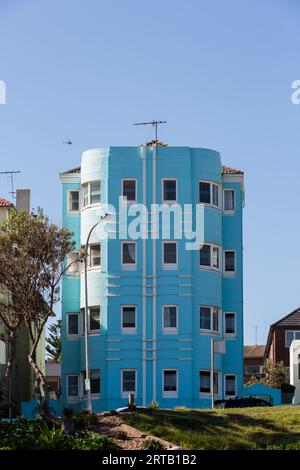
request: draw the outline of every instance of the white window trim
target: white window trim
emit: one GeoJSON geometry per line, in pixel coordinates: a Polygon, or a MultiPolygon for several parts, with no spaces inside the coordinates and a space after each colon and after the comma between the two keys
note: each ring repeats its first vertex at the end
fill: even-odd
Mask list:
{"type": "Polygon", "coordinates": [[[121,398],[128,398],[129,394],[132,393],[133,393],[136,399],[137,395],[137,380],[138,374],[137,369],[131,368],[124,368],[126,369],[121,369],[120,374],[121,372],[121,391],[120,389],[121,394],[121,398]],[[134,371],[135,373],[135,390],[129,391],[124,391],[123,388],[123,372],[125,371],[130,371],[130,372],[134,371]]]}
{"type": "Polygon", "coordinates": [[[68,312],[66,313],[67,319],[67,338],[70,339],[78,339],[80,336],[80,313],[76,312],[68,312]],[[77,315],[78,319],[78,333],[76,334],[70,334],[69,331],[69,315],[77,315]]]}
{"type": "Polygon", "coordinates": [[[291,341],[295,340],[295,333],[300,333],[300,330],[286,330],[285,333],[285,348],[290,348],[290,346],[287,346],[287,333],[293,333],[293,340],[291,341]]]}
{"type": "MultiPolygon", "coordinates": [[[[79,385],[80,387],[80,400],[86,400],[88,395],[84,394],[84,372],[86,371],[81,371],[79,379],[80,381],[79,385]]],[[[101,372],[100,368],[95,370],[99,370],[100,392],[100,393],[92,393],[91,391],[91,398],[94,399],[98,399],[101,397],[101,372]]],[[[93,369],[90,369],[90,373],[91,375],[91,370],[93,369]]],[[[91,380],[91,377],[90,378],[91,380]]]]}
{"type": "Polygon", "coordinates": [[[178,203],[178,180],[177,178],[173,178],[169,177],[171,178],[162,178],[161,186],[162,196],[162,203],[169,204],[169,205],[178,203]],[[176,199],[174,200],[165,200],[164,197],[164,182],[166,181],[175,181],[176,185],[176,199]]]}
{"type": "Polygon", "coordinates": [[[67,374],[66,379],[67,397],[67,402],[76,402],[80,401],[80,395],[79,397],[80,391],[79,375],[77,374],[73,374],[69,373],[71,374],[67,374]],[[77,381],[78,395],[76,396],[69,396],[69,377],[77,377],[77,381]]]}
{"type": "Polygon", "coordinates": [[[221,308],[216,306],[206,305],[201,305],[203,304],[199,305],[199,326],[200,334],[220,335],[222,330],[221,325],[221,308]],[[201,315],[200,311],[201,307],[208,308],[210,309],[210,319],[211,329],[202,329],[200,323],[201,319],[201,315]],[[218,313],[219,319],[218,323],[219,329],[217,330],[213,330],[213,309],[218,309],[218,313]]]}
{"type": "Polygon", "coordinates": [[[120,259],[121,264],[121,268],[125,270],[136,270],[137,268],[137,242],[135,241],[129,240],[125,240],[121,242],[121,261],[120,259]],[[135,263],[123,263],[123,245],[128,243],[133,243],[135,246],[135,263]]]}
{"type": "Polygon", "coordinates": [[[198,261],[199,269],[204,270],[210,270],[218,272],[221,272],[222,267],[221,252],[222,247],[219,245],[213,243],[207,242],[203,242],[200,247],[198,251],[198,255],[199,257],[198,261]],[[209,266],[201,265],[200,262],[200,250],[203,245],[209,245],[210,247],[210,251],[211,265],[209,266]],[[213,247],[218,248],[219,252],[219,268],[214,267],[212,264],[213,257],[212,255],[213,247]]]}
{"type": "Polygon", "coordinates": [[[163,398],[178,398],[178,382],[179,384],[178,375],[178,369],[174,368],[166,368],[162,369],[162,392],[163,398]],[[165,391],[164,388],[164,372],[166,371],[176,371],[176,391],[165,391]]]}
{"type": "Polygon", "coordinates": [[[121,179],[121,198],[122,204],[126,205],[130,205],[138,203],[137,202],[138,183],[138,179],[134,177],[127,177],[121,179]],[[135,200],[133,201],[129,201],[126,199],[125,201],[123,194],[123,182],[126,181],[135,181],[135,200]]]}
{"type": "Polygon", "coordinates": [[[163,304],[162,307],[162,332],[165,334],[171,334],[178,333],[178,305],[176,304],[163,304]],[[165,327],[164,324],[164,308],[166,307],[175,307],[176,309],[176,328],[172,327],[165,327]]]}
{"type": "Polygon", "coordinates": [[[227,249],[223,250],[223,275],[229,277],[233,277],[236,275],[237,269],[237,265],[236,267],[237,261],[237,253],[235,249],[227,249]],[[235,263],[235,267],[234,271],[226,271],[225,268],[225,253],[227,253],[228,252],[234,252],[235,254],[235,259],[234,257],[235,263]]]}
{"type": "Polygon", "coordinates": [[[162,242],[162,266],[164,270],[174,270],[178,269],[178,245],[177,241],[173,240],[166,240],[162,242]],[[176,245],[176,263],[164,263],[164,245],[171,243],[172,243],[176,245]]]}
{"type": "Polygon", "coordinates": [[[237,395],[237,375],[235,373],[231,373],[227,372],[229,373],[224,374],[224,398],[235,398],[237,395]],[[233,395],[227,395],[226,392],[226,377],[228,376],[234,376],[235,378],[235,394],[233,395]]]}
{"type": "Polygon", "coordinates": [[[102,246],[100,242],[96,242],[94,243],[90,243],[88,246],[88,257],[87,262],[88,260],[87,270],[90,271],[101,271],[102,261],[102,246]],[[100,246],[100,265],[94,266],[90,266],[91,258],[91,247],[94,246],[100,246]]]}
{"type": "Polygon", "coordinates": [[[82,188],[86,185],[87,185],[88,189],[88,203],[85,207],[84,204],[84,193],[83,189],[82,189],[81,193],[82,193],[80,205],[81,207],[81,211],[83,211],[89,208],[95,207],[99,207],[101,203],[102,195],[102,181],[98,179],[99,180],[93,180],[86,182],[85,182],[81,185],[81,189],[82,188]],[[99,182],[100,184],[100,202],[91,204],[90,202],[91,198],[91,183],[95,183],[93,182],[99,182]]]}
{"type": "Polygon", "coordinates": [[[136,334],[137,332],[137,305],[135,304],[123,304],[120,306],[121,310],[121,330],[122,334],[136,334]],[[135,310],[135,328],[123,327],[123,308],[125,307],[133,307],[135,310]]]}
{"type": "Polygon", "coordinates": [[[70,271],[70,268],[76,266],[76,263],[74,263],[68,268],[67,273],[68,276],[78,276],[80,273],[80,251],[78,250],[73,250],[68,254],[67,259],[67,266],[69,266],[72,261],[71,260],[71,255],[75,253],[78,254],[78,260],[77,269],[73,271],[70,271]]]}
{"type": "Polygon", "coordinates": [[[236,211],[236,189],[231,187],[225,187],[227,188],[223,188],[223,211],[225,215],[235,215],[236,211]],[[225,209],[225,192],[227,191],[233,191],[233,192],[234,210],[231,210],[225,209]]]}
{"type": "MultiPolygon", "coordinates": [[[[87,308],[89,310],[93,308],[99,308],[99,321],[100,325],[99,329],[95,330],[93,330],[89,329],[89,335],[100,335],[101,333],[101,307],[98,305],[91,306],[87,308]]],[[[85,308],[82,308],[80,318],[81,316],[80,327],[80,331],[82,336],[86,335],[83,328],[85,316],[85,308]]],[[[90,318],[90,315],[89,316],[90,318]]]]}
{"type": "Polygon", "coordinates": [[[81,205],[81,198],[80,189],[69,189],[71,190],[67,190],[67,211],[68,215],[77,215],[80,213],[81,205]],[[72,192],[78,192],[79,202],[79,209],[77,210],[71,210],[70,203],[70,197],[71,199],[70,193],[72,192]]]}
{"type": "MultiPolygon", "coordinates": [[[[207,398],[211,397],[211,390],[209,393],[200,391],[200,372],[209,372],[210,374],[210,387],[211,385],[211,370],[209,369],[199,369],[199,398],[207,398]]],[[[213,370],[215,371],[213,372],[218,374],[218,394],[214,393],[214,398],[215,398],[219,399],[222,395],[222,388],[221,371],[219,370],[213,370]]]]}
{"type": "Polygon", "coordinates": [[[230,311],[224,311],[223,314],[224,335],[227,338],[233,338],[237,336],[237,316],[236,312],[230,311]],[[234,333],[226,333],[226,314],[233,314],[234,316],[234,333]]]}
{"type": "Polygon", "coordinates": [[[199,193],[198,197],[199,199],[199,203],[204,205],[206,207],[213,208],[219,210],[221,209],[220,200],[220,183],[215,181],[201,179],[201,180],[198,181],[198,189],[199,193]],[[200,202],[200,183],[203,183],[209,183],[210,185],[210,197],[211,203],[204,203],[200,202]],[[218,188],[218,204],[217,206],[213,204],[213,185],[216,185],[218,188]]]}

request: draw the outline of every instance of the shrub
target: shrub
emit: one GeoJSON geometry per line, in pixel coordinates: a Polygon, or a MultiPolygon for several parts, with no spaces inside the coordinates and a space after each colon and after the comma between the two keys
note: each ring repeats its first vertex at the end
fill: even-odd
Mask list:
{"type": "Polygon", "coordinates": [[[87,429],[91,426],[97,425],[98,421],[98,416],[95,412],[91,412],[87,410],[83,409],[81,409],[73,416],[72,421],[74,422],[75,426],[76,429],[81,430],[87,429]]]}
{"type": "Polygon", "coordinates": [[[146,450],[157,451],[164,450],[165,448],[164,446],[159,440],[155,439],[148,438],[144,441],[143,445],[143,449],[146,450]]]}
{"type": "Polygon", "coordinates": [[[157,401],[153,401],[149,404],[148,408],[154,410],[159,408],[159,405],[157,401]]]}

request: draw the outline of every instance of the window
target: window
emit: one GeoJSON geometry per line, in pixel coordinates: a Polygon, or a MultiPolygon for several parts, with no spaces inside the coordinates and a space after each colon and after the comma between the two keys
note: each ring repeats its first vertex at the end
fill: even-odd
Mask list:
{"type": "Polygon", "coordinates": [[[123,329],[129,332],[134,330],[135,332],[136,330],[136,306],[133,305],[129,306],[131,305],[124,306],[124,305],[121,307],[122,311],[122,329],[123,329]]]}
{"type": "Polygon", "coordinates": [[[73,191],[69,191],[68,207],[68,211],[71,212],[78,212],[79,210],[79,190],[71,190],[73,191]]]}
{"type": "Polygon", "coordinates": [[[125,369],[121,371],[122,394],[123,397],[127,397],[129,393],[133,393],[136,394],[136,370],[134,369],[125,369]]]}
{"type": "Polygon", "coordinates": [[[199,183],[199,199],[200,203],[206,204],[214,207],[219,208],[219,185],[211,182],[201,181],[199,183]]]}
{"type": "Polygon", "coordinates": [[[220,320],[219,322],[220,315],[220,311],[217,307],[201,306],[200,307],[200,330],[208,331],[212,332],[219,333],[220,329],[220,320]]]}
{"type": "Polygon", "coordinates": [[[250,365],[245,367],[245,374],[250,375],[261,375],[262,373],[262,366],[256,365],[250,365]]]}
{"type": "Polygon", "coordinates": [[[285,334],[285,347],[289,348],[290,347],[293,340],[296,339],[300,339],[300,331],[286,331],[285,334]]]}
{"type": "Polygon", "coordinates": [[[178,326],[177,325],[177,308],[179,308],[175,305],[164,305],[163,308],[163,330],[167,332],[173,332],[177,331],[178,326]]]}
{"type": "Polygon", "coordinates": [[[68,375],[67,378],[67,393],[68,399],[78,399],[79,397],[79,376],[77,375],[68,375]]]}
{"type": "Polygon", "coordinates": [[[300,354],[298,354],[298,378],[300,381],[300,354]]]}
{"type": "Polygon", "coordinates": [[[178,372],[175,368],[175,370],[171,370],[167,369],[168,370],[163,370],[163,396],[166,397],[177,397],[178,393],[178,372]]]}
{"type": "Polygon", "coordinates": [[[122,242],[122,265],[128,267],[135,267],[136,265],[136,243],[134,242],[122,242]]]}
{"type": "Polygon", "coordinates": [[[79,334],[79,317],[78,313],[68,313],[67,316],[67,327],[68,335],[73,336],[75,336],[79,334]]]}
{"type": "Polygon", "coordinates": [[[236,333],[236,324],[235,313],[227,313],[227,311],[224,315],[225,321],[224,331],[225,335],[235,335],[236,333]]]}
{"type": "Polygon", "coordinates": [[[82,191],[83,207],[94,204],[99,204],[101,199],[101,184],[99,180],[91,182],[87,183],[82,184],[82,191]]]}
{"type": "Polygon", "coordinates": [[[173,267],[177,265],[177,242],[163,242],[163,265],[166,267],[173,267]]]}
{"type": "MultiPolygon", "coordinates": [[[[100,395],[100,370],[98,369],[91,369],[90,372],[90,382],[91,394],[94,395],[100,395]]],[[[83,371],[81,375],[82,379],[82,396],[86,396],[86,389],[85,385],[86,375],[86,371],[83,371]]]]}
{"type": "Polygon", "coordinates": [[[224,193],[224,199],[223,203],[224,207],[224,212],[231,213],[233,213],[235,210],[235,190],[233,189],[224,189],[223,195],[224,193]]]}
{"type": "MultiPolygon", "coordinates": [[[[99,305],[94,307],[90,307],[89,309],[90,325],[90,333],[99,333],[100,331],[100,309],[99,305]]],[[[84,334],[85,330],[85,309],[81,309],[82,317],[82,331],[84,334]]]]}
{"type": "MultiPolygon", "coordinates": [[[[207,370],[201,370],[200,373],[200,389],[199,387],[200,394],[211,394],[211,371],[207,370]]],[[[219,395],[220,391],[220,374],[218,371],[214,371],[214,395],[219,395]]]]}
{"type": "Polygon", "coordinates": [[[226,375],[225,376],[225,396],[231,397],[236,395],[236,376],[232,374],[228,374],[226,375]]]}
{"type": "Polygon", "coordinates": [[[200,249],[200,254],[199,258],[200,266],[203,267],[215,269],[219,270],[220,268],[220,250],[219,246],[208,244],[204,244],[200,249]]]}
{"type": "Polygon", "coordinates": [[[122,196],[125,202],[126,199],[129,202],[135,202],[136,200],[136,187],[137,183],[136,179],[123,179],[122,182],[122,196]]]}
{"type": "Polygon", "coordinates": [[[78,272],[79,272],[80,261],[79,256],[79,252],[77,251],[72,251],[68,256],[68,267],[69,265],[68,272],[70,274],[74,274],[78,272]]]}
{"type": "Polygon", "coordinates": [[[177,200],[177,180],[175,179],[164,179],[163,182],[163,201],[166,202],[176,202],[177,200]]]}
{"type": "Polygon", "coordinates": [[[236,270],[236,255],[235,251],[231,250],[228,250],[224,251],[224,269],[225,273],[230,273],[234,274],[236,270]]]}
{"type": "Polygon", "coordinates": [[[88,264],[89,268],[95,268],[101,266],[101,245],[99,244],[93,244],[88,246],[88,264]]]}

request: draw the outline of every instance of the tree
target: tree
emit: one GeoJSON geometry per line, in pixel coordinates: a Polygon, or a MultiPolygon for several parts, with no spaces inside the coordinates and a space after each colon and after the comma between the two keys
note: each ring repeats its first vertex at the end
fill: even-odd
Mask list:
{"type": "Polygon", "coordinates": [[[61,320],[57,320],[57,322],[53,324],[50,325],[49,330],[49,335],[46,339],[46,350],[51,359],[55,360],[56,362],[60,362],[61,360],[61,320]]]}
{"type": "Polygon", "coordinates": [[[273,364],[273,363],[267,360],[263,366],[263,376],[260,378],[255,377],[251,377],[251,378],[247,384],[248,387],[254,384],[261,383],[267,386],[274,388],[281,388],[282,385],[288,383],[288,368],[284,366],[283,362],[281,361],[277,363],[273,364]]]}
{"type": "Polygon", "coordinates": [[[74,243],[71,239],[72,234],[64,228],[60,229],[45,216],[42,210],[38,210],[38,212],[29,214],[25,212],[12,212],[10,216],[0,227],[0,284],[10,295],[12,310],[20,315],[26,326],[31,342],[31,348],[28,356],[28,360],[35,374],[35,389],[37,398],[41,408],[47,409],[48,395],[45,378],[36,361],[36,351],[48,318],[53,315],[53,307],[60,297],[60,285],[61,277],[68,268],[63,264],[67,254],[74,248],[74,243]]]}

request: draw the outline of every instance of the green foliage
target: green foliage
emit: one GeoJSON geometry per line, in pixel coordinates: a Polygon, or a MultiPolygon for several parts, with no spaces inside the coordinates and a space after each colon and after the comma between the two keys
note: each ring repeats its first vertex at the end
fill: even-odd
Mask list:
{"type": "Polygon", "coordinates": [[[89,428],[98,424],[98,416],[95,412],[91,412],[87,410],[83,409],[78,410],[76,413],[71,419],[75,426],[75,429],[80,430],[88,429],[89,428]]]}
{"type": "Polygon", "coordinates": [[[152,401],[148,406],[148,408],[154,410],[159,408],[159,405],[157,401],[152,401]]]}
{"type": "Polygon", "coordinates": [[[61,363],[61,320],[57,320],[57,322],[53,324],[50,325],[49,330],[49,335],[46,339],[46,353],[47,351],[49,357],[57,362],[61,363]]]}
{"type": "Polygon", "coordinates": [[[158,440],[156,439],[147,438],[144,442],[143,445],[143,449],[145,450],[156,451],[160,451],[165,449],[164,445],[158,440]]]}
{"type": "Polygon", "coordinates": [[[267,360],[263,366],[263,375],[260,379],[254,376],[248,381],[247,386],[250,386],[259,383],[261,383],[267,386],[280,389],[282,385],[287,383],[288,379],[288,368],[284,366],[282,361],[274,364],[267,360]]]}

